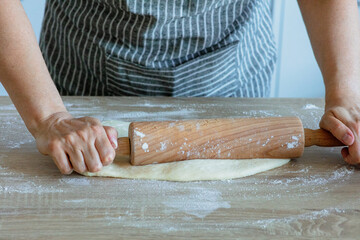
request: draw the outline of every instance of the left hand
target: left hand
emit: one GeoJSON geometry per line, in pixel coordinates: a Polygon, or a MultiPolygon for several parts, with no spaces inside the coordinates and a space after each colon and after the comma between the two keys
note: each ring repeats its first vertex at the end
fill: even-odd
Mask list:
{"type": "Polygon", "coordinates": [[[346,162],[352,165],[360,164],[360,96],[356,98],[356,95],[350,96],[352,95],[332,99],[327,99],[325,108],[325,112],[320,122],[320,127],[331,132],[334,136],[348,147],[343,148],[341,152],[343,157],[346,162]]]}

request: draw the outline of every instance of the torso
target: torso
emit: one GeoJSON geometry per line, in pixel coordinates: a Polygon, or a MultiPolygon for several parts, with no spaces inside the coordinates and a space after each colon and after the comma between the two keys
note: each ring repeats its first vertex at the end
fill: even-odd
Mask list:
{"type": "Polygon", "coordinates": [[[271,74],[273,69],[276,55],[271,29],[268,1],[250,0],[175,0],[171,1],[155,0],[116,1],[104,0],[48,0],[40,44],[47,65],[57,87],[62,95],[86,95],[175,96],[188,96],[260,97],[269,95],[271,74]]]}

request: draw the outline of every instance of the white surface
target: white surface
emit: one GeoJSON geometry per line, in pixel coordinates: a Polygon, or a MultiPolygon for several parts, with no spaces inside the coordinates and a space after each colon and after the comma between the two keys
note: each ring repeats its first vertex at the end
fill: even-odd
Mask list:
{"type": "MultiPolygon", "coordinates": [[[[132,166],[127,158],[118,158],[110,165],[103,168],[100,172],[92,173],[85,173],[86,176],[101,176],[136,179],[148,179],[172,181],[187,181],[210,180],[224,180],[238,178],[252,175],[282,166],[290,161],[290,159],[272,159],[228,160],[212,160],[210,159],[194,160],[166,163],[141,166],[132,166]]],[[[103,123],[103,125],[116,127],[118,133],[118,137],[127,137],[129,123],[120,121],[108,121],[103,123]]]]}
{"type": "MultiPolygon", "coordinates": [[[[319,70],[314,58],[296,0],[274,0],[274,27],[275,35],[278,45],[278,64],[272,87],[272,97],[324,97],[324,88],[319,70]]],[[[22,3],[33,26],[37,39],[39,39],[41,26],[43,15],[45,0],[23,0],[22,3]]],[[[7,95],[0,83],[0,95],[7,95]]]]}

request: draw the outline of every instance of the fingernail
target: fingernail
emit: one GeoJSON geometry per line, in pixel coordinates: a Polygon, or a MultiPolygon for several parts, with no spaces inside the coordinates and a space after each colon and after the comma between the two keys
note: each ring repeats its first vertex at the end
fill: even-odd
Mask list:
{"type": "Polygon", "coordinates": [[[111,140],[112,144],[115,150],[116,148],[117,150],[118,144],[117,139],[114,137],[112,137],[111,140]]]}
{"type": "Polygon", "coordinates": [[[342,142],[349,145],[352,141],[352,136],[348,134],[347,134],[342,138],[342,142]]]}

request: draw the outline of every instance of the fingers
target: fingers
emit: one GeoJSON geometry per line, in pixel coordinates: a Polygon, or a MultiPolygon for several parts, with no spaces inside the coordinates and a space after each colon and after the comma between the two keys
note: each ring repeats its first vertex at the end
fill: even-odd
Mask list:
{"type": "Polygon", "coordinates": [[[101,170],[103,166],[100,159],[99,154],[93,143],[90,143],[87,148],[83,149],[83,152],[82,152],[87,166],[89,171],[92,172],[97,172],[101,170]]]}
{"type": "Polygon", "coordinates": [[[70,150],[68,150],[67,153],[69,157],[69,159],[72,165],[74,170],[79,173],[83,173],[87,171],[88,169],[87,165],[85,163],[83,155],[81,151],[80,150],[76,150],[72,149],[70,150]]]}
{"type": "Polygon", "coordinates": [[[353,133],[349,127],[348,127],[341,121],[334,116],[329,114],[325,114],[321,120],[320,125],[320,127],[331,132],[333,135],[343,143],[348,146],[352,145],[354,142],[355,138],[353,133]]]}
{"type": "Polygon", "coordinates": [[[111,164],[115,157],[115,151],[113,147],[106,136],[102,137],[95,140],[95,146],[98,153],[100,157],[101,161],[101,162],[103,165],[104,166],[111,164]]]}
{"type": "Polygon", "coordinates": [[[360,144],[356,142],[354,144],[347,148],[343,148],[341,152],[341,153],[343,157],[346,162],[352,165],[355,165],[360,164],[360,144]]]}
{"type": "Polygon", "coordinates": [[[64,151],[58,150],[54,150],[51,155],[53,159],[55,164],[62,174],[71,174],[73,170],[72,166],[69,161],[64,151]]]}
{"type": "Polygon", "coordinates": [[[118,145],[117,139],[118,137],[117,130],[115,128],[107,126],[105,126],[103,127],[106,133],[108,138],[112,145],[114,149],[117,149],[118,145]]]}
{"type": "Polygon", "coordinates": [[[329,131],[338,139],[343,143],[350,147],[342,148],[341,152],[343,159],[348,163],[352,165],[360,164],[360,153],[359,130],[359,123],[355,117],[347,111],[342,110],[344,109],[339,109],[336,111],[330,111],[326,112],[322,118],[320,123],[320,127],[329,131]]]}
{"type": "Polygon", "coordinates": [[[111,127],[103,127],[100,121],[97,119],[89,117],[77,118],[57,116],[54,115],[53,119],[46,121],[36,135],[37,146],[40,152],[46,155],[50,155],[62,174],[70,174],[73,170],[79,173],[82,173],[86,171],[95,172],[101,170],[102,167],[110,164],[115,157],[115,148],[117,148],[117,131],[111,127]]]}

